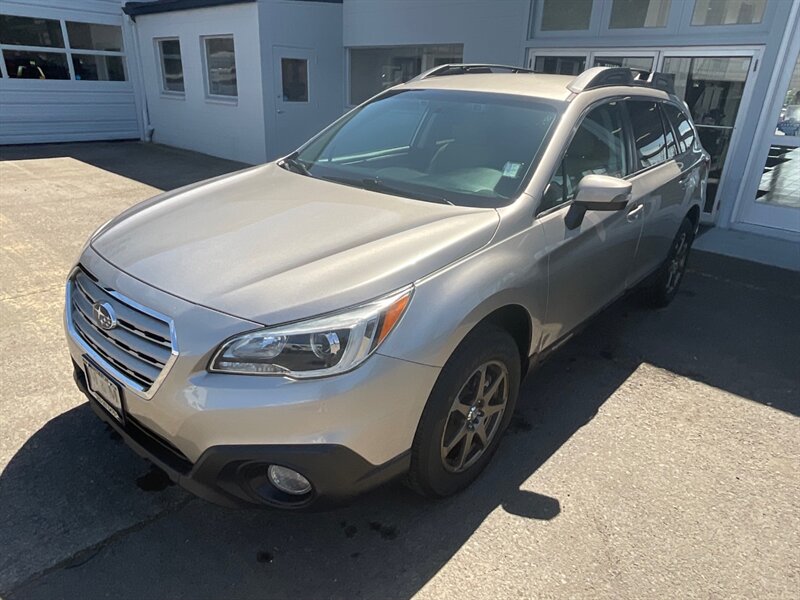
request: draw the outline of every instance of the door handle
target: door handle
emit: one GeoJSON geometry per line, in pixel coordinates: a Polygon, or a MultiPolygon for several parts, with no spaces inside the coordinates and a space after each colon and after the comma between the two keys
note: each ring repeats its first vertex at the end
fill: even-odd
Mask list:
{"type": "Polygon", "coordinates": [[[281,109],[278,109],[276,110],[277,114],[284,114],[285,111],[281,109]]]}
{"type": "Polygon", "coordinates": [[[644,204],[638,204],[638,205],[629,210],[627,215],[627,219],[630,223],[637,219],[644,209],[644,204]]]}

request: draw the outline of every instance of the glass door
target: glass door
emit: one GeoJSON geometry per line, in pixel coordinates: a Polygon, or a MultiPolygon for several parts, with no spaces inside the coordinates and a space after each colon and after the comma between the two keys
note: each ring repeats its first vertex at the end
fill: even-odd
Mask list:
{"type": "MultiPolygon", "coordinates": [[[[676,94],[686,102],[693,116],[701,143],[711,156],[711,161],[706,198],[702,218],[703,222],[712,222],[715,218],[720,202],[726,192],[725,166],[729,150],[735,144],[738,131],[737,122],[740,115],[745,115],[754,77],[749,77],[759,51],[709,51],[704,49],[699,51],[663,52],[658,70],[675,76],[676,94]]],[[[732,202],[735,190],[729,190],[732,202]]]]}
{"type": "Polygon", "coordinates": [[[798,56],[787,85],[783,90],[782,102],[778,114],[774,117],[774,130],[768,140],[770,147],[762,170],[758,187],[743,209],[742,220],[753,224],[800,233],[800,56],[798,56]]]}

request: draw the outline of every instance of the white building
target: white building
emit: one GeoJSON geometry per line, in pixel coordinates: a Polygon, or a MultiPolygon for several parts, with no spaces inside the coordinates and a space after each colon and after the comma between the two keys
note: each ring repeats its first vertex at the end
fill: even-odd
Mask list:
{"type": "Polygon", "coordinates": [[[800,241],[800,41],[800,0],[155,0],[122,4],[117,0],[2,0],[0,7],[0,143],[141,138],[255,164],[287,153],[343,112],[376,93],[436,65],[451,62],[483,62],[524,65],[542,72],[576,73],[592,65],[623,65],[675,74],[678,93],[688,102],[713,161],[705,223],[800,241]]]}

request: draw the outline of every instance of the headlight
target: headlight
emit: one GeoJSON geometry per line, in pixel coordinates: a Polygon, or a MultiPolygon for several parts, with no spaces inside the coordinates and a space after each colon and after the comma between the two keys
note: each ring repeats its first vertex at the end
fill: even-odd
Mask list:
{"type": "Polygon", "coordinates": [[[268,375],[281,375],[297,378],[322,377],[354,369],[373,353],[397,324],[406,310],[414,288],[407,288],[383,298],[346,311],[286,325],[261,329],[234,337],[223,344],[212,359],[210,370],[217,372],[268,375]]]}

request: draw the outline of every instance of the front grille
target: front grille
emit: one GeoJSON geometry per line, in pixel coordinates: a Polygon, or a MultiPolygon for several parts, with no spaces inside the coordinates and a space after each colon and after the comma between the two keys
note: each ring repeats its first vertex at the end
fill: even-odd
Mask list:
{"type": "Polygon", "coordinates": [[[75,335],[102,360],[123,383],[139,392],[148,392],[177,352],[172,343],[172,329],[168,320],[110,290],[100,286],[97,279],[79,267],[70,278],[68,288],[70,300],[69,321],[75,335]],[[95,319],[93,308],[95,303],[108,303],[113,308],[117,321],[116,327],[109,329],[101,328],[95,319]]]}

